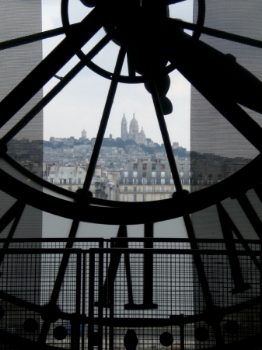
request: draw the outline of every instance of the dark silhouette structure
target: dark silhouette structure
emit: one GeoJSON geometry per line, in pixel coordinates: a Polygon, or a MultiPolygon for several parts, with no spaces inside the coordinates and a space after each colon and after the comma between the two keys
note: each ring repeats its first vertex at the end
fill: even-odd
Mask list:
{"type": "Polygon", "coordinates": [[[82,5],[92,9],[80,23],[70,24],[69,0],[61,0],[62,27],[44,32],[36,32],[0,41],[0,54],[62,34],[66,37],[42,60],[7,92],[0,102],[1,152],[0,186],[2,199],[9,198],[9,206],[1,213],[0,230],[3,234],[0,264],[0,340],[2,349],[87,349],[145,348],[162,345],[166,347],[175,346],[181,349],[258,349],[261,343],[261,232],[262,170],[261,166],[262,128],[249,114],[248,109],[262,114],[261,100],[262,82],[229,53],[224,53],[202,40],[202,34],[261,50],[262,42],[257,39],[205,26],[208,2],[197,0],[196,22],[190,23],[169,17],[168,6],[175,5],[181,0],[113,0],[81,1],[82,5]],[[8,142],[29,124],[42,110],[85,66],[111,81],[83,188],[78,194],[70,192],[45,181],[20,165],[8,155],[8,142]],[[176,191],[171,198],[161,201],[138,203],[126,203],[94,198],[89,190],[119,82],[128,84],[143,83],[151,95],[176,191]],[[174,69],[178,70],[194,87],[257,151],[257,156],[237,172],[223,180],[192,193],[183,190],[164,116],[172,111],[172,102],[166,97],[170,82],[168,74],[174,69]],[[34,232],[35,212],[39,218],[50,213],[49,220],[55,217],[66,219],[70,227],[67,239],[31,237],[27,239],[18,235],[27,230],[34,232]],[[114,72],[108,72],[91,60],[111,41],[120,46],[114,72]],[[32,100],[75,54],[80,61],[43,97],[30,107],[32,100]],[[175,221],[179,217],[187,234],[187,239],[164,238],[170,222],[176,230],[175,221]],[[111,225],[118,232],[115,238],[107,239],[86,237],[102,225],[107,231],[111,225]],[[102,28],[106,29],[104,37],[86,54],[81,49],[102,28]],[[203,229],[205,237],[200,238],[191,215],[205,213],[203,229]],[[129,238],[128,232],[134,224],[143,232],[143,238],[129,238]],[[206,212],[215,208],[216,212],[214,228],[207,218],[206,212]],[[121,73],[125,58],[128,63],[128,76],[121,73]],[[85,239],[76,237],[84,225],[85,239]],[[26,221],[22,221],[27,210],[33,210],[26,221]],[[231,211],[231,203],[236,203],[238,211],[231,211]],[[192,30],[192,36],[184,32],[184,28],[192,30]],[[22,110],[22,118],[15,119],[22,110]]]}

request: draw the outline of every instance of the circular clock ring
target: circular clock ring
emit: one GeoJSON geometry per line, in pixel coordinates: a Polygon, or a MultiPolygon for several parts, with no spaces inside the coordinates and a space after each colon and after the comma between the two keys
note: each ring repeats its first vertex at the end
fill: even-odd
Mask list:
{"type": "Polygon", "coordinates": [[[105,200],[81,195],[64,190],[37,177],[12,160],[6,154],[2,157],[22,173],[40,185],[55,192],[59,195],[63,195],[67,196],[69,200],[58,198],[38,190],[16,179],[9,174],[0,169],[0,173],[3,180],[0,184],[0,189],[15,198],[19,199],[36,208],[49,213],[70,219],[75,219],[85,222],[101,223],[101,216],[103,219],[103,223],[110,225],[118,225],[122,224],[131,225],[140,224],[148,222],[152,222],[152,214],[155,222],[163,221],[179,217],[202,210],[229,197],[234,198],[261,184],[262,179],[261,156],[259,156],[243,168],[228,178],[218,183],[201,190],[191,193],[184,192],[180,193],[174,193],[173,198],[158,201],[146,202],[122,202],[105,200]],[[10,186],[4,186],[7,182],[10,186]],[[131,215],[135,211],[137,215],[131,215]]]}
{"type": "MultiPolygon", "coordinates": [[[[117,82],[132,84],[149,82],[148,81],[153,78],[158,78],[162,76],[165,76],[177,68],[175,63],[171,63],[165,67],[153,70],[152,74],[142,74],[142,76],[133,76],[135,77],[120,75],[116,75],[112,72],[107,71],[90,60],[86,60],[86,56],[82,50],[77,51],[77,57],[84,62],[86,66],[96,73],[105,78],[109,80],[113,79],[119,81],[117,82]]],[[[191,40],[194,44],[200,38],[204,24],[205,18],[205,0],[198,0],[198,14],[195,28],[194,28],[191,40]]],[[[61,17],[63,26],[66,34],[69,35],[70,31],[69,15],[68,10],[70,0],[61,0],[61,17]]],[[[113,29],[110,34],[113,39],[115,34],[113,29]]],[[[126,47],[125,42],[117,43],[117,44],[126,47]]],[[[110,25],[114,28],[116,27],[113,24],[110,25]]]]}

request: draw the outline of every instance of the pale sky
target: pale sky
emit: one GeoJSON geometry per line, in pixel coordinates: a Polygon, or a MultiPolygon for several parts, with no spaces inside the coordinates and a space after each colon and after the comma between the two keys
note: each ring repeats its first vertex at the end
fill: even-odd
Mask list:
{"type": "MultiPolygon", "coordinates": [[[[81,72],[44,110],[44,139],[48,141],[51,136],[60,137],[68,137],[72,136],[79,138],[83,129],[86,129],[88,138],[95,137],[97,132],[110,82],[94,73],[85,67],[81,72]]],[[[120,137],[120,124],[124,112],[129,124],[134,112],[140,128],[143,127],[147,137],[158,143],[162,143],[162,139],[159,131],[151,96],[145,89],[143,84],[132,85],[119,83],[110,117],[105,135],[107,138],[111,133],[114,138],[120,137]]],[[[190,148],[190,85],[178,72],[170,73],[171,85],[167,96],[173,103],[173,113],[165,117],[170,136],[171,142],[178,142],[182,147],[190,148]]],[[[61,27],[60,0],[42,0],[43,10],[43,30],[61,27]]],[[[93,60],[104,68],[113,71],[119,47],[113,43],[109,45],[93,60]]],[[[192,21],[193,13],[193,0],[188,0],[170,7],[170,17],[192,21]]],[[[80,0],[69,0],[69,9],[70,23],[74,23],[82,20],[90,10],[81,4],[80,0]]],[[[64,36],[43,40],[43,52],[45,56],[62,40],[64,36]]],[[[102,29],[83,49],[86,54],[105,34],[102,29]]],[[[79,61],[75,56],[57,75],[63,76],[79,61]]],[[[59,81],[53,78],[44,88],[44,94],[59,81]]],[[[126,66],[121,73],[126,74],[126,66]]]]}

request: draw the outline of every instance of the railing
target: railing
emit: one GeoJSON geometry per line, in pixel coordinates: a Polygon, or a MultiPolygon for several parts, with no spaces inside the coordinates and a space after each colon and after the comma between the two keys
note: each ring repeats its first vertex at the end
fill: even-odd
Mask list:
{"type": "Polygon", "coordinates": [[[249,248],[244,249],[240,242],[235,241],[235,250],[227,250],[225,241],[198,240],[198,249],[191,249],[190,240],[162,239],[126,239],[116,238],[111,240],[95,239],[74,240],[74,249],[65,249],[67,240],[61,239],[43,240],[12,240],[8,249],[1,249],[0,284],[0,349],[49,349],[93,349],[159,349],[172,345],[172,349],[244,348],[257,349],[261,340],[261,243],[254,241],[247,242],[249,248]]]}

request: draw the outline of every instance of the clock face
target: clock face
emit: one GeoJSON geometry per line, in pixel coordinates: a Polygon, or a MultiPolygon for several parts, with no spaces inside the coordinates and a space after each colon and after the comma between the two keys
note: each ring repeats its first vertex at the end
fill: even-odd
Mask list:
{"type": "MultiPolygon", "coordinates": [[[[1,145],[1,193],[3,205],[1,210],[0,229],[7,235],[3,248],[8,248],[17,231],[24,232],[23,227],[29,227],[27,234],[42,237],[42,219],[49,237],[59,230],[69,239],[65,246],[72,250],[70,259],[65,251],[55,252],[53,266],[48,263],[51,252],[41,253],[35,263],[48,287],[38,295],[39,299],[29,305],[17,290],[6,290],[8,271],[2,263],[2,299],[5,303],[0,311],[0,319],[9,313],[5,306],[31,310],[24,327],[25,331],[40,328],[38,341],[47,343],[50,329],[56,340],[52,345],[72,335],[68,325],[76,312],[82,313],[83,324],[89,323],[89,328],[98,327],[101,348],[106,346],[102,340],[108,330],[112,342],[126,335],[125,342],[134,342],[145,334],[144,347],[148,343],[153,346],[153,332],[162,345],[169,346],[174,342],[174,334],[180,342],[185,338],[188,348],[206,348],[251,338],[255,345],[261,321],[259,278],[261,263],[258,256],[259,246],[248,239],[261,239],[261,126],[261,32],[260,19],[262,5],[255,3],[204,1],[109,1],[61,0],[61,27],[41,33],[41,29],[5,39],[0,44],[5,63],[12,62],[17,53],[22,72],[21,77],[11,65],[0,68],[6,78],[1,91],[3,97],[0,103],[1,145]],[[160,201],[131,203],[95,198],[90,194],[90,186],[120,84],[131,89],[140,86],[151,101],[163,142],[175,189],[171,198],[160,201]],[[37,130],[30,142],[30,156],[41,152],[38,133],[43,110],[59,98],[59,93],[71,85],[82,70],[89,70],[109,88],[105,97],[96,103],[103,106],[100,123],[82,188],[75,194],[44,180],[32,171],[28,164],[20,164],[12,159],[10,149],[19,135],[31,136],[37,130]],[[191,124],[190,193],[184,190],[182,181],[185,171],[175,159],[170,140],[167,119],[177,107],[171,98],[173,72],[177,72],[192,85],[191,104],[191,124]],[[112,241],[113,248],[165,248],[166,252],[155,251],[153,255],[135,250],[127,254],[114,251],[95,251],[87,255],[73,249],[77,247],[85,249],[101,247],[101,241],[74,244],[74,239],[81,236],[86,238],[99,227],[94,236],[101,238],[106,230],[108,237],[127,238],[130,232],[148,239],[140,242],[112,241]],[[91,259],[85,267],[88,271],[88,281],[83,283],[82,294],[89,292],[89,297],[78,296],[89,308],[76,309],[77,302],[71,305],[66,292],[74,285],[79,293],[77,278],[82,281],[81,259],[91,259]],[[62,33],[64,38],[41,61],[38,44],[44,39],[51,40],[62,33]],[[192,4],[193,20],[178,19],[177,9],[185,4],[192,4]],[[113,45],[116,53],[113,67],[95,57],[107,55],[107,45],[113,45]],[[82,9],[84,15],[78,23],[71,22],[75,7],[82,9]],[[176,237],[188,237],[185,243],[173,241],[173,232],[176,237]],[[210,241],[197,241],[201,238],[224,240],[219,243],[210,241]],[[114,328],[109,322],[110,318],[120,319],[114,328]],[[188,252],[173,252],[166,249],[188,249],[188,252]],[[222,251],[211,256],[210,250],[218,248],[222,251]],[[59,72],[67,64],[67,69],[62,77],[59,72]],[[49,89],[43,97],[41,92],[47,85],[49,89]],[[128,328],[136,329],[136,334],[127,332],[128,328]],[[78,278],[70,275],[69,266],[78,278]],[[10,74],[10,80],[4,74],[6,69],[10,74]],[[103,315],[105,324],[97,321],[103,315]],[[78,61],[74,66],[70,66],[76,57],[78,61]],[[129,317],[137,321],[128,323],[129,317]]],[[[24,141],[12,146],[17,159],[29,145],[24,141]]],[[[37,21],[40,11],[27,6],[26,11],[37,21]]],[[[1,258],[3,263],[15,253],[11,251],[1,258]]],[[[97,333],[91,331],[90,340],[94,346],[97,333]]],[[[87,99],[92,100],[92,91],[87,91],[87,99]]],[[[19,278],[24,279],[24,271],[19,278]]]]}

